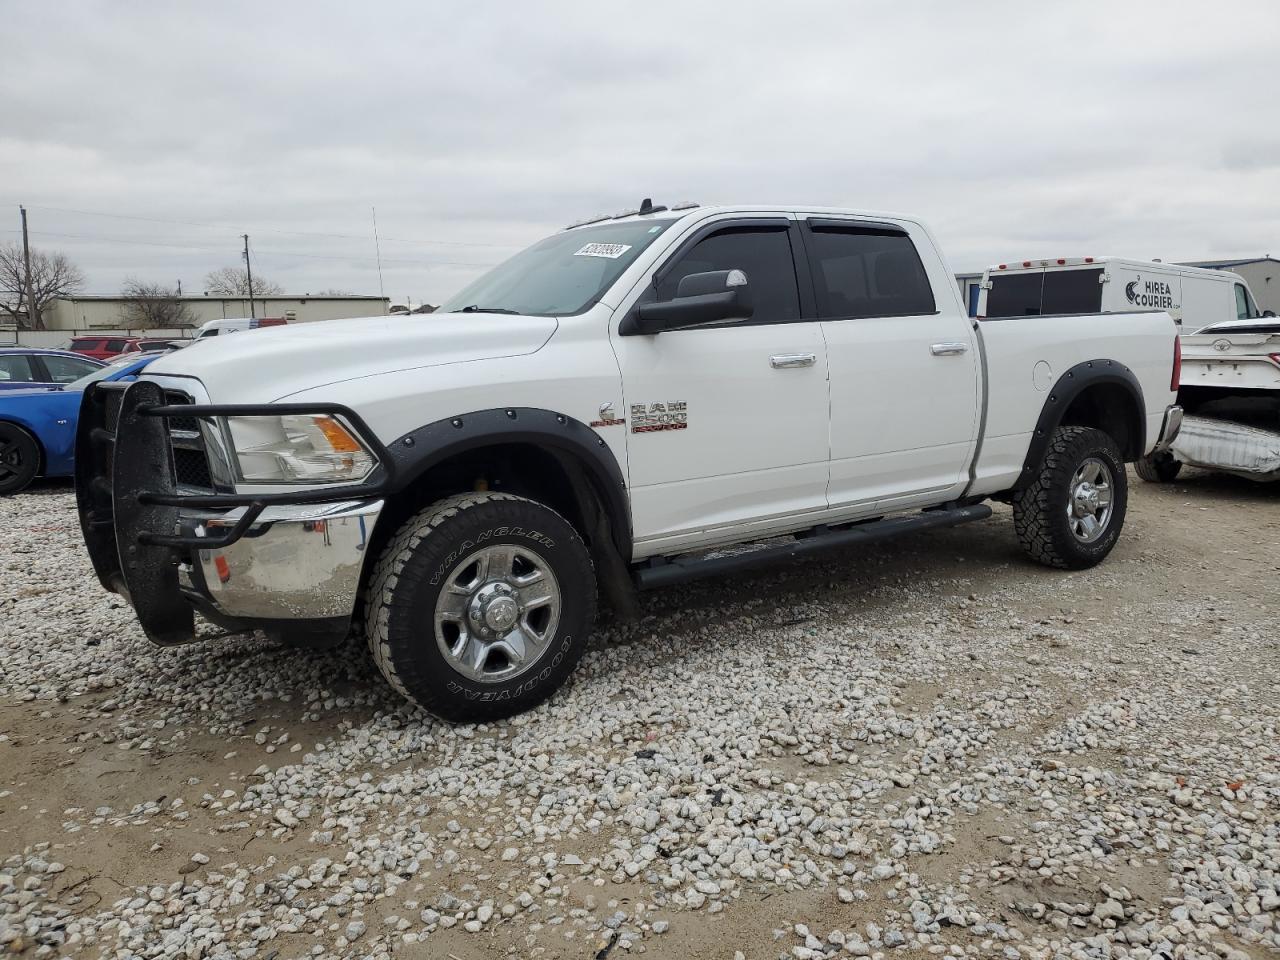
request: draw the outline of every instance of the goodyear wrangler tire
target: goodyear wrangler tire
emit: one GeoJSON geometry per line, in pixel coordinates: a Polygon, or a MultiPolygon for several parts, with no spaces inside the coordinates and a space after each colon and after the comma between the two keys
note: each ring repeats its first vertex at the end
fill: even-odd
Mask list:
{"type": "Polygon", "coordinates": [[[544,701],[563,684],[580,660],[595,616],[596,584],[589,552],[572,526],[553,510],[533,501],[505,493],[465,493],[438,501],[405,522],[381,554],[371,578],[366,611],[366,634],[377,665],[394,689],[427,710],[449,721],[482,721],[516,714],[544,701]]]}
{"type": "Polygon", "coordinates": [[[1114,440],[1107,434],[1094,428],[1068,426],[1055,429],[1035,481],[1016,495],[1013,502],[1014,529],[1025,552],[1039,563],[1062,569],[1084,569],[1100,563],[1114,547],[1123,525],[1127,503],[1127,479],[1123,458],[1114,440]]]}

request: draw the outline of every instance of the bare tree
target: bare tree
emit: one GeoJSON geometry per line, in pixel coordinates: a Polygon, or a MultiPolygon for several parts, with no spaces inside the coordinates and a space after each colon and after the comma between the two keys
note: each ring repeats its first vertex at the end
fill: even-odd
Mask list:
{"type": "MultiPolygon", "coordinates": [[[[250,295],[248,273],[245,269],[236,267],[222,267],[207,274],[205,278],[205,292],[213,296],[246,296],[250,295]]],[[[256,297],[282,294],[283,289],[280,285],[256,275],[253,279],[252,295],[256,297]]]]}
{"type": "Polygon", "coordinates": [[[139,328],[167,328],[195,326],[197,318],[187,303],[178,297],[176,291],[160,284],[146,283],[130,277],[125,282],[122,292],[125,301],[124,312],[125,326],[130,329],[139,328]]]}
{"type": "Polygon", "coordinates": [[[27,277],[22,248],[17,244],[0,245],[0,309],[21,328],[44,330],[43,312],[53,299],[71,295],[83,287],[85,280],[83,273],[62,253],[31,250],[31,278],[32,304],[26,303],[27,277]]]}

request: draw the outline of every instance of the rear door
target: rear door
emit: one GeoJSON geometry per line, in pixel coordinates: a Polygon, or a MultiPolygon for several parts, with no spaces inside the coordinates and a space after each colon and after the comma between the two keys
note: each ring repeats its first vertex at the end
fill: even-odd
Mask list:
{"type": "Polygon", "coordinates": [[[100,368],[100,364],[83,357],[54,354],[45,354],[38,357],[44,373],[43,379],[48,383],[59,385],[70,383],[100,368]]]}
{"type": "Polygon", "coordinates": [[[872,505],[890,509],[943,500],[963,489],[976,435],[979,395],[977,340],[946,269],[923,229],[912,225],[814,217],[802,226],[822,329],[827,343],[831,382],[831,471],[828,498],[832,509],[872,505]]]}
{"type": "Polygon", "coordinates": [[[720,270],[742,270],[747,276],[756,310],[749,320],[643,335],[619,335],[618,328],[626,309],[615,315],[610,337],[622,372],[625,410],[617,412],[627,420],[629,479],[638,556],[715,540],[726,527],[740,540],[743,528],[824,509],[828,463],[828,409],[826,356],[820,326],[796,276],[794,221],[784,216],[754,217],[732,215],[699,225],[660,263],[636,302],[671,300],[684,275],[720,270]]]}

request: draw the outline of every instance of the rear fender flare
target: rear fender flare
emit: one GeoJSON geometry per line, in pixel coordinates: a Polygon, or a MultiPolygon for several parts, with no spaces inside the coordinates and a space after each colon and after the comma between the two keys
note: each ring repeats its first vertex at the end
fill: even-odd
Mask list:
{"type": "Polygon", "coordinates": [[[1139,451],[1145,450],[1145,418],[1141,415],[1146,410],[1141,385],[1132,370],[1117,361],[1106,359],[1097,359],[1076,364],[1060,376],[1051,389],[1037,421],[1020,476],[1013,489],[1021,490],[1034,481],[1047,450],[1051,437],[1076,399],[1089,388],[1105,385],[1117,385],[1132,398],[1139,413],[1137,428],[1136,446],[1139,451]]]}

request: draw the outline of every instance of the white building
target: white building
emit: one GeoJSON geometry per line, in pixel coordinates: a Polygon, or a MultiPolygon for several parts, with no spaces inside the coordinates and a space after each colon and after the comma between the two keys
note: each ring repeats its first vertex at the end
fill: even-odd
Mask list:
{"type": "MultiPolygon", "coordinates": [[[[248,297],[186,296],[179,298],[193,316],[192,326],[196,327],[210,320],[249,317],[289,317],[292,322],[302,322],[387,315],[390,298],[367,296],[311,296],[305,295],[254,296],[252,312],[248,297]]],[[[125,330],[127,299],[120,296],[73,296],[54,300],[42,315],[47,329],[62,331],[125,330]]]]}

